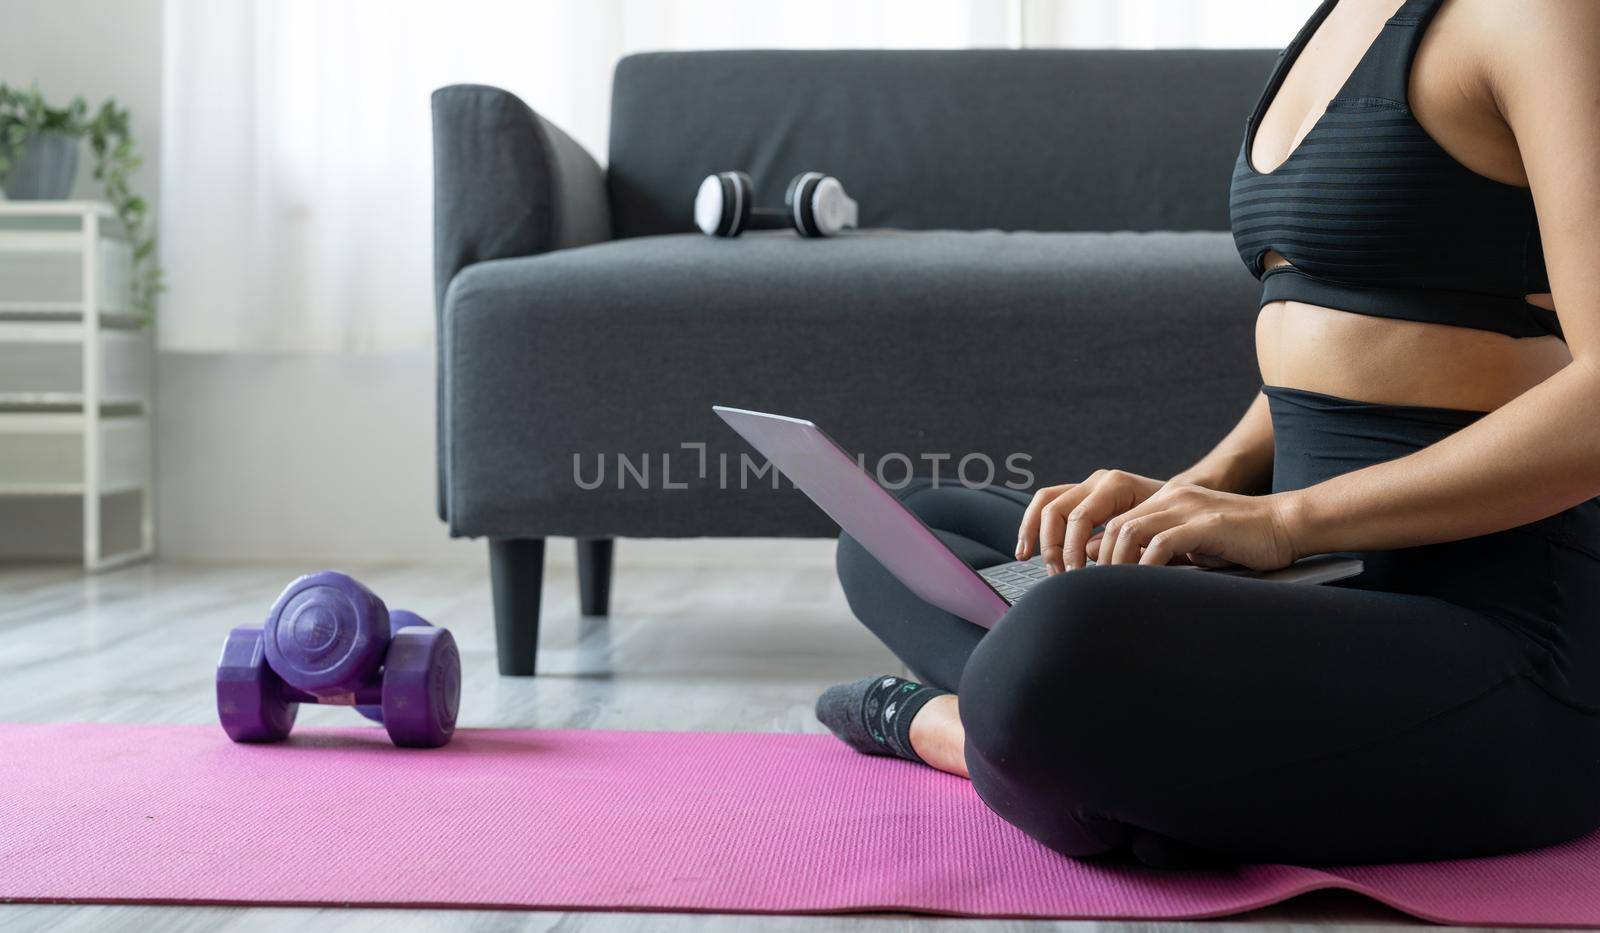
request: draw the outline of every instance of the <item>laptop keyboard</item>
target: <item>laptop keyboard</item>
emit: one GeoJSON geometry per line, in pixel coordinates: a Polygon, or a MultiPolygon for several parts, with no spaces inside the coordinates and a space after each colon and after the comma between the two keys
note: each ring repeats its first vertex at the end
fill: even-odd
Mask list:
{"type": "MultiPolygon", "coordinates": [[[[978,574],[990,584],[1008,604],[1013,604],[1030,589],[1049,576],[1040,556],[1028,560],[1009,562],[978,570],[978,574]]],[[[1200,567],[1185,564],[1174,566],[1199,572],[1247,578],[1263,578],[1262,574],[1245,567],[1227,566],[1218,568],[1200,567]]],[[[1342,561],[1355,567],[1320,578],[1303,582],[1329,582],[1363,572],[1359,561],[1342,561]]],[[[1331,558],[1325,555],[1321,558],[1309,558],[1302,562],[1307,564],[1331,558]]],[[[1095,562],[1088,559],[1085,566],[1093,566],[1095,562]]],[[[1272,579],[1269,573],[1265,578],[1272,579]]]]}
{"type": "Polygon", "coordinates": [[[997,565],[977,571],[1008,603],[1013,603],[1030,588],[1048,576],[1042,557],[1036,556],[1028,561],[1017,561],[997,565]]]}

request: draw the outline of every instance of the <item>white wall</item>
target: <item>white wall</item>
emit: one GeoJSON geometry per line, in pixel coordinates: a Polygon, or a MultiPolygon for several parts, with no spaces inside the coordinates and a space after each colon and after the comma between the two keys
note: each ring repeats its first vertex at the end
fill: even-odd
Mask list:
{"type": "Polygon", "coordinates": [[[321,560],[479,559],[482,547],[450,540],[434,512],[433,353],[429,350],[376,354],[162,354],[158,400],[159,522],[163,555],[182,559],[321,560]]]}
{"type": "MultiPolygon", "coordinates": [[[[21,86],[37,84],[49,102],[62,103],[79,94],[94,108],[109,96],[131,111],[133,132],[146,163],[132,176],[135,187],[158,203],[160,151],[159,115],[162,95],[162,0],[4,0],[0,5],[0,82],[21,86]]],[[[50,499],[0,499],[0,557],[58,557],[78,555],[81,545],[80,504],[74,500],[50,499]]],[[[92,159],[86,147],[82,152],[74,197],[96,197],[100,190],[92,175],[92,159]]],[[[127,503],[110,503],[107,508],[127,517],[127,503]]]]}

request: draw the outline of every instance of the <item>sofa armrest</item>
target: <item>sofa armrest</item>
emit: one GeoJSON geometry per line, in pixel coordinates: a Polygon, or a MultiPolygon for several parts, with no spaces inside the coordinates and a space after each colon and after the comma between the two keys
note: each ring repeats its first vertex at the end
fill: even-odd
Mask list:
{"type": "MultiPolygon", "coordinates": [[[[438,89],[432,96],[434,160],[434,238],[436,327],[442,328],[448,286],[462,268],[484,260],[532,255],[611,239],[611,218],[604,171],[578,143],[506,90],[480,85],[455,85],[438,89]]],[[[441,518],[448,517],[443,465],[447,440],[441,367],[437,443],[439,450],[438,510],[441,518]]],[[[443,335],[440,329],[438,342],[442,353],[443,335]]]]}
{"type": "Polygon", "coordinates": [[[480,85],[455,85],[438,89],[432,96],[434,159],[434,235],[436,308],[442,313],[444,296],[454,275],[465,266],[482,260],[529,255],[611,239],[610,209],[603,170],[578,143],[506,90],[480,85]]]}

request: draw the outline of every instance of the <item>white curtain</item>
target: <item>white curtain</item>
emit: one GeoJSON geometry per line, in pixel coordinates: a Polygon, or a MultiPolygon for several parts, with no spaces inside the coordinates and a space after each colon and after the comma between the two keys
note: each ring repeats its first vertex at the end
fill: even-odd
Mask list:
{"type": "Polygon", "coordinates": [[[159,335],[163,349],[190,351],[370,351],[424,347],[433,340],[431,266],[431,151],[428,95],[442,84],[473,82],[505,86],[604,159],[612,66],[620,55],[647,49],[758,47],[950,47],[1024,45],[1283,45],[1310,10],[1310,0],[744,0],[165,0],[160,235],[169,291],[161,302],[159,335]]]}
{"type": "Polygon", "coordinates": [[[1285,46],[1317,6],[1320,0],[1021,0],[1020,20],[1026,44],[1036,46],[1155,48],[1166,47],[1228,48],[1285,46]]]}

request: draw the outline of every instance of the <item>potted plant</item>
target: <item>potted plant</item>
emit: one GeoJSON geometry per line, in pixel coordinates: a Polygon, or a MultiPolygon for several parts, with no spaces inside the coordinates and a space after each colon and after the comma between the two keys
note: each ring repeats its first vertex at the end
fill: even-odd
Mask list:
{"type": "Polygon", "coordinates": [[[91,114],[84,97],[75,97],[63,108],[48,107],[37,87],[19,89],[0,83],[0,185],[9,199],[63,199],[70,194],[77,167],[81,139],[87,139],[95,159],[94,176],[105,185],[105,195],[123,226],[133,250],[132,307],[148,322],[153,316],[155,296],[162,290],[161,271],[155,260],[155,244],[146,201],[131,190],[129,175],[141,165],[130,130],[130,113],[110,98],[91,114]]]}

